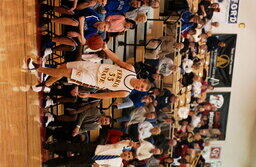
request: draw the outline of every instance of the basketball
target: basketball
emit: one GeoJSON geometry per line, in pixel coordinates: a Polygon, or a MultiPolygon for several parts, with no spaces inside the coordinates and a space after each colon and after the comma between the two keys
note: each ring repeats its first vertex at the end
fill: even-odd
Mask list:
{"type": "Polygon", "coordinates": [[[101,36],[99,35],[92,35],[91,37],[87,39],[87,44],[89,48],[93,50],[97,50],[103,48],[104,44],[104,42],[101,36]]]}

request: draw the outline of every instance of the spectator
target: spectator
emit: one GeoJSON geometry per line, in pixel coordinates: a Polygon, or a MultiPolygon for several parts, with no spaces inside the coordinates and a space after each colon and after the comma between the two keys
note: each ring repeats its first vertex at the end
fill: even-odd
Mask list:
{"type": "Polygon", "coordinates": [[[109,32],[121,32],[125,31],[129,29],[134,29],[136,25],[136,23],[132,20],[126,18],[122,15],[113,15],[106,17],[106,21],[110,23],[110,27],[108,31],[109,32]]]}
{"type": "Polygon", "coordinates": [[[162,150],[154,146],[154,145],[147,141],[143,140],[140,142],[140,146],[137,148],[136,153],[137,157],[135,157],[139,160],[143,160],[148,159],[154,155],[160,155],[162,152],[162,150]]]}
{"type": "Polygon", "coordinates": [[[133,106],[136,107],[145,106],[143,105],[148,104],[152,102],[154,98],[154,97],[149,95],[148,92],[145,92],[136,90],[132,90],[131,95],[130,93],[129,97],[125,98],[123,103],[114,103],[118,109],[121,109],[133,107],[133,106]]]}
{"type": "Polygon", "coordinates": [[[215,36],[212,36],[207,38],[207,43],[206,44],[209,51],[213,51],[219,48],[225,47],[226,45],[227,44],[221,41],[215,36]]]}
{"type": "Polygon", "coordinates": [[[126,126],[128,126],[132,124],[135,124],[144,122],[146,120],[151,120],[156,118],[156,113],[154,112],[154,108],[152,107],[146,106],[142,106],[144,107],[139,107],[134,109],[129,115],[120,117],[115,119],[117,120],[115,121],[122,122],[127,122],[126,126]]]}
{"type": "Polygon", "coordinates": [[[179,99],[167,89],[164,88],[163,90],[155,90],[156,94],[155,105],[157,110],[159,110],[169,106],[174,103],[178,101],[179,99]]]}
{"type": "Polygon", "coordinates": [[[54,152],[59,151],[71,151],[75,152],[80,153],[80,155],[72,157],[54,158],[49,160],[44,163],[45,166],[53,166],[74,165],[82,165],[86,166],[97,165],[122,166],[122,161],[124,160],[128,161],[133,159],[137,156],[131,151],[123,151],[123,147],[128,146],[133,146],[134,144],[128,140],[127,140],[122,141],[118,142],[120,143],[103,145],[87,144],[81,144],[59,143],[55,143],[46,145],[45,148],[49,150],[54,152]]]}

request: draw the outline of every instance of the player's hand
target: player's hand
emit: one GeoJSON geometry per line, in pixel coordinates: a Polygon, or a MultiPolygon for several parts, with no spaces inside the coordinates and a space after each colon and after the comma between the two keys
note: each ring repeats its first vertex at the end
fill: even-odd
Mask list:
{"type": "Polygon", "coordinates": [[[108,48],[107,44],[105,43],[104,42],[103,50],[107,50],[108,48]]]}

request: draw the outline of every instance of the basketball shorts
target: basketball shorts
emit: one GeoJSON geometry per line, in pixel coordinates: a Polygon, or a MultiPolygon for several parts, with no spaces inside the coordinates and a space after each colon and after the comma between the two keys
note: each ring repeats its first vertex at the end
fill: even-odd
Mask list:
{"type": "Polygon", "coordinates": [[[98,63],[94,63],[89,61],[76,61],[74,62],[70,62],[66,65],[68,69],[72,69],[71,76],[69,80],[69,82],[74,83],[80,83],[89,85],[94,87],[98,87],[97,81],[97,77],[99,66],[102,65],[98,63]],[[75,81],[77,82],[74,82],[75,81]]]}

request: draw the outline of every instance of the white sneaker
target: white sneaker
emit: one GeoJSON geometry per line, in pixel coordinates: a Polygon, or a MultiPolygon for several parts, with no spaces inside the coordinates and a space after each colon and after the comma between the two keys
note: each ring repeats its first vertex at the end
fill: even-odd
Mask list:
{"type": "Polygon", "coordinates": [[[39,79],[41,83],[42,83],[47,80],[47,78],[50,76],[46,74],[41,74],[40,79],[39,79]]]}
{"type": "Polygon", "coordinates": [[[46,74],[44,74],[43,77],[43,81],[46,81],[50,76],[46,74]]]}
{"type": "Polygon", "coordinates": [[[52,114],[48,113],[46,113],[45,116],[47,117],[47,121],[45,125],[46,128],[49,124],[49,123],[54,121],[54,118],[52,114]]]}
{"type": "Polygon", "coordinates": [[[50,92],[51,88],[46,86],[40,86],[34,85],[31,87],[34,92],[38,92],[42,91],[46,93],[50,92]]]}
{"type": "Polygon", "coordinates": [[[23,63],[22,68],[21,66],[23,73],[26,69],[26,71],[29,71],[33,73],[37,73],[36,68],[33,64],[33,62],[32,58],[30,58],[26,60],[23,60],[23,63]]]}
{"type": "Polygon", "coordinates": [[[51,54],[52,54],[52,49],[50,48],[46,48],[44,52],[44,54],[42,58],[42,67],[46,67],[45,66],[47,60],[47,56],[51,54]]]}
{"type": "Polygon", "coordinates": [[[54,105],[54,103],[52,99],[49,99],[46,101],[45,108],[51,107],[50,106],[54,105]]]}
{"type": "Polygon", "coordinates": [[[51,53],[52,55],[52,51],[53,52],[51,48],[46,48],[44,52],[43,60],[44,59],[46,59],[46,56],[50,55],[51,53]]]}
{"type": "Polygon", "coordinates": [[[34,66],[32,58],[30,58],[27,60],[27,64],[28,70],[32,71],[30,72],[36,71],[35,68],[37,67],[34,66]]]}

